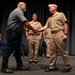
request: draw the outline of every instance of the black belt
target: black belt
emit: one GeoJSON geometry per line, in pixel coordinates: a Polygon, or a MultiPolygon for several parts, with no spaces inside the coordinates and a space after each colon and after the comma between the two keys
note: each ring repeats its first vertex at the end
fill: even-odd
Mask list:
{"type": "Polygon", "coordinates": [[[28,35],[38,36],[40,34],[30,34],[28,35]]]}
{"type": "Polygon", "coordinates": [[[56,33],[62,30],[57,30],[55,31],[51,31],[51,33],[56,33]]]}

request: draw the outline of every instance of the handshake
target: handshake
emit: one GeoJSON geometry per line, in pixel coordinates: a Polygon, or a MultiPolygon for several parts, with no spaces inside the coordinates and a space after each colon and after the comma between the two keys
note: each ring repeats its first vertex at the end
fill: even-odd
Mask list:
{"type": "Polygon", "coordinates": [[[39,29],[33,29],[34,34],[35,33],[40,32],[42,31],[39,29]]]}

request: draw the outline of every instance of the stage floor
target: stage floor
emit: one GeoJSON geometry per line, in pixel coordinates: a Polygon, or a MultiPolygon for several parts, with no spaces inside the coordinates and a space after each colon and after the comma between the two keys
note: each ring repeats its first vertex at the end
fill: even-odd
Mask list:
{"type": "MultiPolygon", "coordinates": [[[[62,73],[61,71],[64,67],[63,68],[64,64],[64,63],[60,55],[59,57],[58,55],[57,60],[57,66],[59,69],[59,71],[58,71],[44,72],[44,69],[49,66],[49,62],[50,58],[49,58],[38,56],[38,63],[36,64],[32,63],[32,64],[27,63],[29,62],[29,60],[28,56],[22,56],[22,60],[26,69],[27,70],[21,71],[14,71],[14,73],[12,74],[17,75],[75,75],[75,56],[69,56],[70,62],[71,60],[72,67],[72,71],[67,73],[62,73]]],[[[11,68],[15,68],[16,67],[16,63],[15,58],[11,56],[9,59],[9,67],[11,68]]],[[[1,70],[2,56],[0,56],[0,70],[1,70]]],[[[9,74],[1,73],[0,71],[0,75],[7,75],[9,74]]],[[[13,75],[11,74],[10,74],[8,75],[13,75]]]]}

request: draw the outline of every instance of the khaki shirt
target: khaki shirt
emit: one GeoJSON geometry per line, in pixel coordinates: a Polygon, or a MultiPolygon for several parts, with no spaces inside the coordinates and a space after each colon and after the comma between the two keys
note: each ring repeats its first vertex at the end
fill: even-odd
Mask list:
{"type": "Polygon", "coordinates": [[[50,28],[47,28],[47,29],[43,31],[43,35],[44,35],[46,39],[50,39],[51,33],[51,32],[50,28]]]}
{"type": "MultiPolygon", "coordinates": [[[[37,21],[38,22],[31,21],[29,22],[33,28],[38,29],[42,28],[42,27],[41,23],[37,21]]],[[[33,31],[27,28],[26,29],[28,32],[28,34],[32,34],[33,36],[34,32],[33,31]]],[[[35,33],[38,35],[41,33],[39,32],[35,33]]]]}
{"type": "Polygon", "coordinates": [[[48,18],[47,23],[46,21],[46,25],[48,25],[48,26],[51,30],[52,31],[63,30],[64,29],[64,25],[65,21],[67,21],[66,17],[65,17],[64,13],[60,12],[56,12],[55,14],[48,18]]]}

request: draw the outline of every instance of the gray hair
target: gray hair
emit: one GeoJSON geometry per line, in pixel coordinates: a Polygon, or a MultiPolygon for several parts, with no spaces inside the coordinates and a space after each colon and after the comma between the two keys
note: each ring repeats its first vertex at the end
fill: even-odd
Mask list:
{"type": "Polygon", "coordinates": [[[37,16],[36,12],[35,14],[34,12],[33,16],[37,16]]]}

